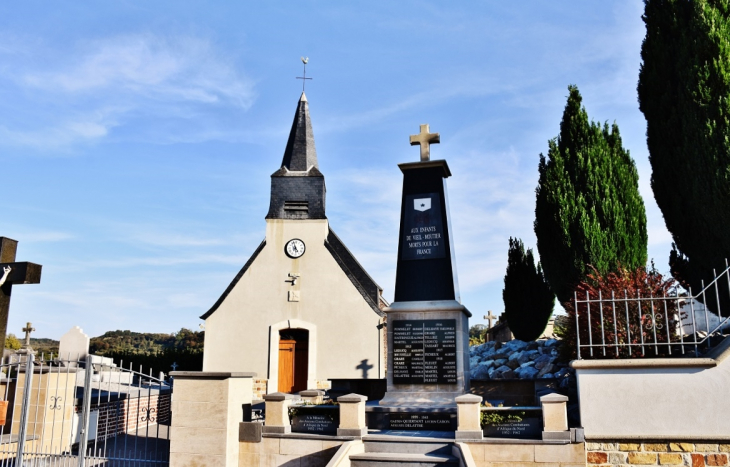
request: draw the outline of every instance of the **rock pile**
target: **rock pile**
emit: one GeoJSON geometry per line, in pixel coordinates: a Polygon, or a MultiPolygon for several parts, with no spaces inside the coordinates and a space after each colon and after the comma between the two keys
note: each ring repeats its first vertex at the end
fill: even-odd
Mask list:
{"type": "Polygon", "coordinates": [[[573,373],[566,363],[558,363],[559,347],[560,340],[551,339],[529,342],[525,342],[518,340],[513,340],[506,343],[490,342],[470,347],[470,366],[472,379],[528,379],[549,378],[568,379],[573,373]]]}

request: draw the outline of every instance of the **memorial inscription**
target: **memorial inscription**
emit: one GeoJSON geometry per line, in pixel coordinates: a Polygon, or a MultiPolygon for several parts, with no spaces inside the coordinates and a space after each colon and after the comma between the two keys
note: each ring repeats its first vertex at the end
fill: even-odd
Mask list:
{"type": "Polygon", "coordinates": [[[402,260],[435,259],[445,257],[445,243],[444,232],[441,214],[441,205],[439,193],[426,193],[428,194],[407,195],[405,203],[403,240],[401,254],[402,260]]]}
{"type": "Polygon", "coordinates": [[[336,433],[338,425],[337,421],[331,415],[313,414],[300,414],[295,416],[294,416],[291,422],[292,432],[316,434],[332,434],[336,433]]]}
{"type": "Polygon", "coordinates": [[[391,413],[389,416],[389,429],[394,430],[422,430],[445,431],[451,431],[456,429],[456,422],[455,417],[448,413],[391,413]]]}
{"type": "Polygon", "coordinates": [[[393,320],[393,384],[457,384],[456,335],[456,319],[443,319],[441,320],[393,320]]]}

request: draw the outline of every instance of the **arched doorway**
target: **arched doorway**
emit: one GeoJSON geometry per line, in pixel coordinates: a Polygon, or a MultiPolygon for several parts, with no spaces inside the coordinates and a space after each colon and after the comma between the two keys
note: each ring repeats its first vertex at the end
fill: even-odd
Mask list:
{"type": "Polygon", "coordinates": [[[309,351],[309,331],[305,329],[283,329],[279,331],[279,346],[278,391],[285,393],[295,393],[307,389],[309,351]]]}

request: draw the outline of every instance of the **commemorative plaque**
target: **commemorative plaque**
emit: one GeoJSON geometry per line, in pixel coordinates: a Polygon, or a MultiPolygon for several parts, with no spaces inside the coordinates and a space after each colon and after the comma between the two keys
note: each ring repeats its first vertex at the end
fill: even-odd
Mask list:
{"type": "Polygon", "coordinates": [[[393,320],[393,384],[457,384],[456,335],[456,319],[443,319],[441,320],[393,320]]]}
{"type": "Polygon", "coordinates": [[[416,413],[408,412],[406,413],[393,413],[389,414],[389,429],[394,430],[419,430],[442,431],[452,431],[456,429],[456,416],[448,413],[416,413]]]}
{"type": "Polygon", "coordinates": [[[443,225],[441,215],[441,205],[439,193],[428,193],[424,194],[410,195],[405,196],[404,229],[401,256],[403,260],[434,259],[445,257],[445,242],[443,225]]]}
{"type": "Polygon", "coordinates": [[[335,419],[336,410],[331,414],[313,414],[303,413],[295,415],[291,420],[292,432],[300,433],[319,434],[335,434],[338,426],[338,420],[335,419]]]}

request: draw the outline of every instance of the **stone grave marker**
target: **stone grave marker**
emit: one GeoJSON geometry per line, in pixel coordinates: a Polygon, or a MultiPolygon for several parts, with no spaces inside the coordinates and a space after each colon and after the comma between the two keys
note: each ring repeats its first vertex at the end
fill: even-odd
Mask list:
{"type": "MultiPolygon", "coordinates": [[[[59,349],[59,358],[67,360],[71,363],[85,360],[88,354],[90,339],[79,326],[74,326],[60,338],[59,349]]],[[[70,366],[76,366],[75,364],[70,366]]]]}

